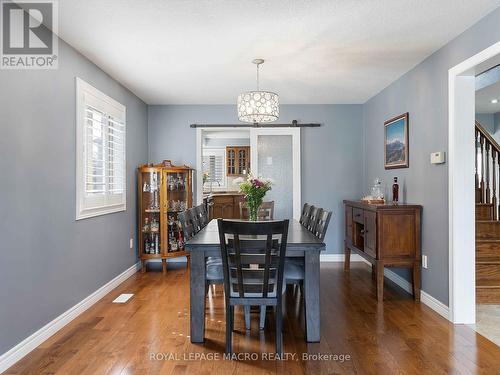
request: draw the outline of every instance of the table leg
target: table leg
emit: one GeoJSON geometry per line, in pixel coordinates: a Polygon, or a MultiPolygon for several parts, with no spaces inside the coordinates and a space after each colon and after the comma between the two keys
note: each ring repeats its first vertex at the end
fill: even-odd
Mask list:
{"type": "Polygon", "coordinates": [[[203,251],[195,251],[190,254],[190,325],[190,334],[192,343],[202,343],[204,340],[205,318],[205,286],[206,282],[205,255],[203,251]]]}
{"type": "Polygon", "coordinates": [[[320,342],[320,260],[320,250],[309,250],[305,252],[305,269],[304,292],[304,296],[306,308],[306,342],[320,342]]]}

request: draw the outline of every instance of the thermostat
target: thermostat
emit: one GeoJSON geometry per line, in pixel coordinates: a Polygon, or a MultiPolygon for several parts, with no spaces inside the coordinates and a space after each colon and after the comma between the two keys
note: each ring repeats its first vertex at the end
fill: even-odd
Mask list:
{"type": "Polygon", "coordinates": [[[430,158],[431,164],[441,164],[445,163],[445,152],[443,151],[441,152],[435,152],[431,153],[430,158]]]}

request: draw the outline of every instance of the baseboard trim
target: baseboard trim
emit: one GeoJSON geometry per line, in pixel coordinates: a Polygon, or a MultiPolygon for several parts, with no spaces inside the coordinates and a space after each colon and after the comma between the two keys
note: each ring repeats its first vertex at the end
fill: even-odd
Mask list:
{"type": "MultiPolygon", "coordinates": [[[[344,258],[345,258],[344,254],[320,254],[320,262],[344,262],[344,258]]],[[[350,262],[362,262],[369,263],[364,258],[357,254],[351,254],[350,262]]]]}
{"type": "Polygon", "coordinates": [[[450,316],[449,307],[444,304],[443,303],[427,293],[423,291],[421,291],[421,302],[423,303],[440,315],[444,318],[451,322],[450,316]]]}
{"type": "MultiPolygon", "coordinates": [[[[429,294],[421,290],[421,302],[433,310],[441,316],[450,321],[449,307],[444,304],[429,294]]],[[[393,271],[385,267],[384,272],[384,276],[413,296],[412,284],[402,277],[393,271]]],[[[344,254],[320,254],[320,262],[344,262],[344,254]]],[[[357,254],[351,254],[351,262],[363,262],[370,264],[367,260],[357,254]]]]}
{"type": "MultiPolygon", "coordinates": [[[[426,292],[421,290],[420,295],[420,301],[427,306],[446,319],[450,321],[449,311],[449,307],[444,304],[426,292]]],[[[386,268],[383,275],[396,284],[407,292],[413,295],[412,284],[402,277],[389,269],[386,268]]]]}
{"type": "Polygon", "coordinates": [[[126,280],[140,269],[140,261],[120,274],[78,303],[25,339],[11,349],[0,356],[0,373],[8,369],[25,356],[73,320],[126,280]]]}

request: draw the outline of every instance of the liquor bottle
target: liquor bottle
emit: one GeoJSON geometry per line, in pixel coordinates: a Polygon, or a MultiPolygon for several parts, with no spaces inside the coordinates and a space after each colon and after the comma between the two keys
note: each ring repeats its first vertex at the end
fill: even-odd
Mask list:
{"type": "Polygon", "coordinates": [[[151,253],[150,252],[150,245],[148,236],[146,236],[145,241],[145,248],[144,252],[147,254],[151,253]]]}
{"type": "Polygon", "coordinates": [[[159,254],[160,253],[159,248],[159,236],[157,233],[155,236],[155,254],[159,254]]]}
{"type": "Polygon", "coordinates": [[[184,243],[182,235],[182,231],[180,229],[178,232],[178,249],[181,250],[184,248],[184,243]]]}
{"type": "Polygon", "coordinates": [[[150,227],[149,220],[148,218],[145,218],[144,226],[143,227],[143,231],[144,233],[148,233],[150,231],[150,227]]]}
{"type": "Polygon", "coordinates": [[[151,223],[150,227],[150,231],[154,233],[158,233],[159,231],[159,222],[154,218],[151,223]]]}
{"type": "Polygon", "coordinates": [[[398,203],[399,199],[399,189],[398,178],[396,177],[394,177],[394,182],[392,186],[392,191],[393,199],[392,199],[394,203],[398,203]]]}

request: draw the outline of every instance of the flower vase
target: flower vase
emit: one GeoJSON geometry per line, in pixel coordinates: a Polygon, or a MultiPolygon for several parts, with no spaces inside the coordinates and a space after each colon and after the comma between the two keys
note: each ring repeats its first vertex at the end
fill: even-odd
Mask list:
{"type": "Polygon", "coordinates": [[[258,214],[260,207],[262,204],[262,200],[258,201],[253,200],[249,200],[247,203],[247,205],[249,213],[249,220],[252,221],[258,221],[258,214]]]}

